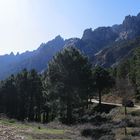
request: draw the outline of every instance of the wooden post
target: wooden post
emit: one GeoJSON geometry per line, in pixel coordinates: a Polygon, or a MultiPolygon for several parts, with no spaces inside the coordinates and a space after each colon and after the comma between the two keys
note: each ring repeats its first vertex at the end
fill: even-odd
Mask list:
{"type": "Polygon", "coordinates": [[[127,134],[127,130],[126,125],[124,129],[126,130],[124,130],[125,132],[125,137],[127,134]]]}
{"type": "Polygon", "coordinates": [[[125,117],[125,125],[124,129],[125,129],[124,131],[126,132],[124,132],[126,137],[127,133],[127,128],[126,128],[127,126],[126,121],[127,109],[126,105],[124,106],[125,108],[125,113],[124,111],[125,117]]]}
{"type": "Polygon", "coordinates": [[[127,113],[127,108],[125,104],[125,113],[124,113],[126,117],[127,113]]]}

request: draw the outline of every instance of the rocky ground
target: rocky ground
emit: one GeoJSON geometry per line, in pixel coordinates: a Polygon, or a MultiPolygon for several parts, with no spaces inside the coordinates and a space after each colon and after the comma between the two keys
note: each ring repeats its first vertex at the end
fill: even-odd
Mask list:
{"type": "Polygon", "coordinates": [[[17,129],[18,128],[14,126],[10,126],[1,124],[0,127],[0,140],[24,140],[25,138],[26,137],[20,134],[20,133],[27,130],[24,129],[19,129],[21,130],[17,129]]]}

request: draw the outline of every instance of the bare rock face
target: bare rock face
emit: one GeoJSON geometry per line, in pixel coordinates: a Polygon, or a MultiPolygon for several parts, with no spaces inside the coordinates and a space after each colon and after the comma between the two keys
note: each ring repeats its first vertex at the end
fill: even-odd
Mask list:
{"type": "Polygon", "coordinates": [[[124,20],[122,25],[124,30],[135,29],[137,29],[137,23],[138,25],[137,21],[137,17],[135,16],[129,16],[131,15],[125,17],[125,20],[124,20]]]}
{"type": "Polygon", "coordinates": [[[82,51],[84,51],[87,56],[88,56],[91,61],[93,61],[94,54],[98,53],[98,52],[107,47],[109,43],[110,44],[114,42],[118,36],[118,34],[114,31],[112,27],[100,27],[98,28],[94,30],[93,31],[90,27],[90,29],[86,29],[83,34],[83,36],[81,40],[86,44],[84,45],[86,46],[82,47],[82,51]]]}
{"type": "Polygon", "coordinates": [[[119,38],[118,37],[117,41],[122,40],[132,39],[140,35],[140,14],[136,15],[138,16],[130,16],[130,15],[125,17],[125,19],[121,25],[120,27],[119,38]]]}
{"type": "Polygon", "coordinates": [[[115,39],[117,35],[116,34],[112,29],[111,27],[100,27],[91,32],[91,28],[90,30],[87,30],[85,31],[82,39],[85,40],[86,40],[85,36],[87,36],[87,38],[92,40],[97,42],[99,40],[106,41],[110,40],[114,40],[115,39]],[[88,37],[89,35],[89,38],[88,37]]]}
{"type": "Polygon", "coordinates": [[[100,27],[92,31],[92,29],[86,29],[84,33],[82,39],[83,40],[89,43],[90,41],[90,47],[94,48],[95,51],[91,52],[95,55],[92,55],[92,63],[94,63],[96,65],[100,65],[106,67],[108,67],[116,65],[121,61],[132,54],[133,49],[139,46],[140,44],[139,39],[136,39],[140,37],[140,13],[136,16],[129,16],[131,15],[126,16],[122,24],[118,25],[114,25],[111,27],[100,27]]]}
{"type": "Polygon", "coordinates": [[[87,29],[84,31],[82,39],[85,40],[92,40],[93,38],[93,33],[92,28],[88,28],[90,29],[87,29]]]}
{"type": "Polygon", "coordinates": [[[100,27],[98,28],[93,31],[92,31],[91,27],[90,29],[86,29],[84,32],[82,39],[85,40],[92,40],[98,44],[101,44],[97,42],[103,41],[101,42],[107,42],[102,44],[104,45],[109,42],[113,41],[117,41],[131,39],[135,38],[135,37],[140,35],[140,13],[136,16],[129,16],[131,15],[126,16],[122,24],[118,25],[114,25],[111,27],[100,27]]]}
{"type": "Polygon", "coordinates": [[[95,65],[99,65],[105,67],[112,67],[116,66],[126,59],[127,59],[134,55],[133,54],[134,50],[140,46],[140,37],[132,40],[126,41],[128,40],[121,42],[116,42],[110,47],[104,49],[98,53],[94,55],[93,64],[95,65]]]}

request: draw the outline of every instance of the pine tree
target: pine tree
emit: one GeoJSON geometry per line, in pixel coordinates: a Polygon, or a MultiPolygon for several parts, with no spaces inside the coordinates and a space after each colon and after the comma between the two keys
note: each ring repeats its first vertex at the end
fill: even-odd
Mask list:
{"type": "Polygon", "coordinates": [[[114,83],[115,85],[115,79],[114,81],[113,77],[111,77],[108,71],[103,68],[99,67],[96,67],[93,71],[93,77],[95,84],[96,91],[98,92],[99,100],[99,106],[101,106],[101,100],[102,94],[105,89],[109,89],[109,88],[113,87],[114,83]]]}
{"type": "Polygon", "coordinates": [[[58,107],[60,111],[60,115],[62,110],[65,110],[66,112],[62,111],[64,112],[62,113],[66,118],[66,122],[68,123],[72,123],[73,117],[73,112],[74,108],[79,108],[79,106],[83,106],[87,105],[88,100],[89,96],[92,91],[91,89],[92,81],[92,75],[91,66],[88,62],[88,59],[81,54],[78,50],[72,47],[68,47],[70,48],[66,48],[55,56],[48,66],[47,76],[48,90],[51,96],[51,98],[58,102],[59,99],[60,105],[58,107]]]}

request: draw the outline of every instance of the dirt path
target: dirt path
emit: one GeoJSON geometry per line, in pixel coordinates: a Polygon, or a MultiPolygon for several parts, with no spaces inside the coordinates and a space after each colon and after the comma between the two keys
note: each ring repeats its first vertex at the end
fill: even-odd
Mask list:
{"type": "MultiPolygon", "coordinates": [[[[119,106],[117,107],[122,107],[122,104],[114,103],[106,102],[102,102],[102,104],[110,105],[119,106]]],[[[91,102],[94,103],[98,104],[100,102],[98,100],[94,99],[92,99],[91,102]]],[[[140,110],[140,105],[135,105],[133,108],[133,109],[140,110]]]]}

